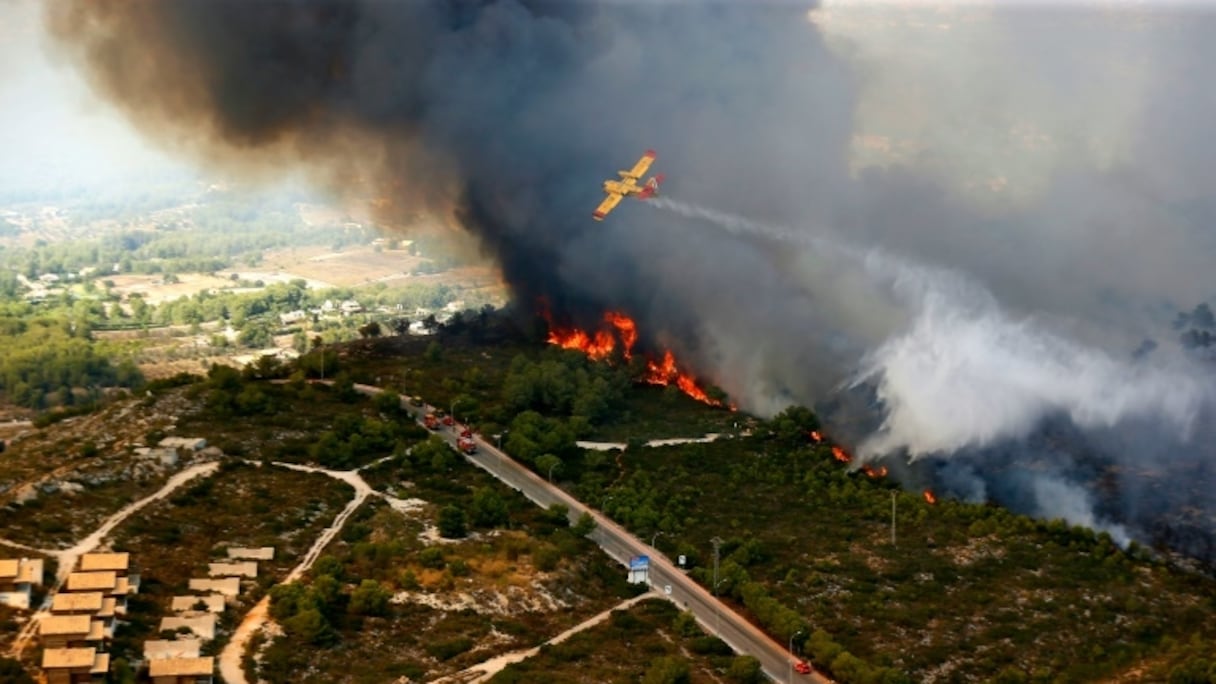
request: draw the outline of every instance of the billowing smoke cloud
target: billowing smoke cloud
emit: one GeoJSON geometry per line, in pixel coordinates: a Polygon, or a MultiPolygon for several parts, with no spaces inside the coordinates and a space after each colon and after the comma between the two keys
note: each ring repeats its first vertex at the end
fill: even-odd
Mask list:
{"type": "Polygon", "coordinates": [[[1160,420],[1177,433],[1189,434],[1203,407],[1216,397],[1216,385],[1190,363],[1180,362],[1175,367],[1118,358],[1099,348],[1085,346],[1061,336],[1033,317],[1012,318],[981,285],[957,274],[914,267],[880,254],[869,254],[864,265],[876,279],[890,278],[896,293],[915,314],[912,324],[870,353],[864,361],[857,382],[873,380],[888,414],[880,432],[862,444],[862,453],[885,454],[902,447],[912,458],[935,453],[950,453],[1028,434],[1046,417],[1063,412],[1079,427],[1112,427],[1129,418],[1145,416],[1160,420]]]}
{"type": "MultiPolygon", "coordinates": [[[[923,467],[908,477],[974,473],[983,486],[967,489],[1031,512],[1144,530],[1182,503],[1146,493],[1129,467],[1108,487],[1100,464],[1150,463],[1120,450],[1115,434],[1171,436],[1180,465],[1212,462],[1186,431],[1212,417],[1204,402],[1211,376],[1191,366],[1171,340],[1168,319],[1216,293],[1213,159],[1206,129],[1216,109],[1204,80],[1213,22],[1203,14],[1134,14],[1128,9],[1004,12],[970,8],[909,18],[888,6],[885,21],[849,23],[836,8],[811,14],[803,3],[581,3],[547,0],[249,2],[220,0],[126,3],[59,0],[47,4],[50,31],[95,87],[152,137],[210,163],[266,174],[301,165],[338,193],[387,196],[396,210],[440,213],[478,237],[524,303],[543,296],[557,314],[592,323],[606,307],[630,311],[651,343],[665,343],[750,409],[769,414],[795,401],[833,406],[841,435],[853,433],[868,451],[918,456],[923,467]],[[602,224],[590,220],[601,180],[654,146],[674,204],[655,212],[627,201],[602,224]],[[938,36],[930,41],[892,40],[881,26],[927,24],[938,36]],[[1052,479],[1014,476],[1015,466],[1051,453],[1052,479]],[[880,417],[863,432],[842,407],[859,401],[880,417]],[[1128,354],[1146,337],[1160,337],[1160,349],[1134,364],[1128,354]],[[1062,419],[1071,449],[1042,437],[1062,419]],[[907,45],[907,54],[886,55],[874,45],[907,45]],[[762,226],[794,226],[793,235],[766,233],[762,226]],[[1047,506],[1062,497],[1076,506],[1047,506]]],[[[1214,486],[1184,503],[1209,513],[1196,527],[1211,535],[1214,486]]]]}

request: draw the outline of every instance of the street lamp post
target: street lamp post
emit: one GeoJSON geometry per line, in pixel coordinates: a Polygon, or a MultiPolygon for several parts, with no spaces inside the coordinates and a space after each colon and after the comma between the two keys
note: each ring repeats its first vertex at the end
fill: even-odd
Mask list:
{"type": "Polygon", "coordinates": [[[789,663],[789,672],[787,681],[792,684],[793,664],[793,658],[792,643],[795,638],[803,633],[803,630],[799,630],[790,637],[788,650],[791,657],[789,663]]]}
{"type": "Polygon", "coordinates": [[[652,538],[650,546],[653,548],[655,547],[655,542],[658,536],[660,536],[664,533],[661,531],[656,531],[652,536],[652,538]]]}
{"type": "Polygon", "coordinates": [[[548,470],[548,479],[551,485],[552,483],[552,473],[554,468],[556,467],[561,463],[555,462],[550,467],[548,470]]]}
{"type": "Polygon", "coordinates": [[[450,409],[449,414],[452,418],[453,423],[452,426],[453,431],[456,431],[456,427],[457,423],[456,416],[454,411],[455,399],[450,402],[450,409]]]}

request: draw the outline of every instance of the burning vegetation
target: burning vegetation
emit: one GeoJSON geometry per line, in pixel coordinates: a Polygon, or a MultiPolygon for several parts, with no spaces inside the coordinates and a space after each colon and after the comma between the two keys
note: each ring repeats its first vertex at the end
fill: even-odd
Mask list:
{"type": "MultiPolygon", "coordinates": [[[[631,361],[635,355],[633,350],[638,338],[637,326],[633,319],[622,313],[610,311],[604,314],[602,328],[591,332],[576,328],[564,328],[555,323],[549,314],[544,314],[550,329],[547,342],[564,348],[581,351],[594,360],[607,360],[619,349],[622,358],[626,361],[631,361]]],[[[711,406],[735,408],[710,395],[691,374],[681,370],[672,351],[667,348],[659,361],[647,354],[645,369],[638,380],[642,383],[661,386],[674,385],[691,398],[711,406]]]]}

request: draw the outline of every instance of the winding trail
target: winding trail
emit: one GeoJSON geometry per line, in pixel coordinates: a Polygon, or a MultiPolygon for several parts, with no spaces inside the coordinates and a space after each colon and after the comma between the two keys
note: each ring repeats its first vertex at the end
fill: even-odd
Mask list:
{"type": "Polygon", "coordinates": [[[478,673],[477,678],[469,680],[469,684],[478,684],[484,682],[489,682],[490,678],[512,663],[522,661],[539,654],[542,646],[559,644],[585,629],[589,629],[606,620],[615,611],[626,610],[642,601],[655,598],[658,594],[648,592],[639,596],[625,600],[598,615],[588,618],[542,644],[523,651],[515,651],[491,658],[463,671],[438,680],[437,682],[463,682],[462,675],[478,673]]]}
{"type": "MultiPolygon", "coordinates": [[[[356,470],[346,471],[335,471],[313,466],[280,462],[273,462],[274,466],[302,472],[319,473],[347,483],[355,490],[355,496],[334,519],[333,523],[318,536],[309,550],[280,584],[288,584],[299,580],[317,559],[325,548],[339,532],[346,521],[369,496],[381,494],[369,486],[356,470]]],[[[222,678],[228,684],[248,684],[242,666],[242,659],[246,644],[268,621],[269,593],[246,614],[219,656],[219,667],[222,678]]]]}
{"type": "Polygon", "coordinates": [[[507,653],[494,657],[451,675],[435,680],[434,684],[477,684],[485,682],[511,664],[525,660],[536,655],[543,646],[557,644],[580,632],[599,624],[608,619],[613,611],[624,610],[644,600],[657,597],[656,592],[648,592],[624,601],[563,632],[540,645],[529,649],[507,653]]]}
{"type": "Polygon", "coordinates": [[[219,461],[209,461],[193,465],[172,476],[158,491],[144,498],[127,505],[108,518],[92,533],[68,549],[60,550],[43,550],[12,544],[16,546],[55,557],[58,563],[58,570],[55,582],[36,612],[24,626],[14,642],[12,649],[13,657],[19,658],[29,640],[33,637],[38,625],[49,610],[54,595],[74,568],[79,557],[95,549],[110,532],[130,516],[152,502],[163,498],[187,482],[197,477],[213,474],[219,467],[219,461]]]}

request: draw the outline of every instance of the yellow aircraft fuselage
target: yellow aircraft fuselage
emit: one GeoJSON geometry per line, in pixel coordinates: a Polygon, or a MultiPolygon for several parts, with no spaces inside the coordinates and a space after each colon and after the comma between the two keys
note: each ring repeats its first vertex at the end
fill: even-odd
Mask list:
{"type": "Polygon", "coordinates": [[[644,189],[644,186],[638,185],[636,177],[630,176],[627,171],[618,171],[623,180],[606,180],[603,184],[603,188],[605,192],[619,194],[627,196],[639,193],[644,189]]]}

